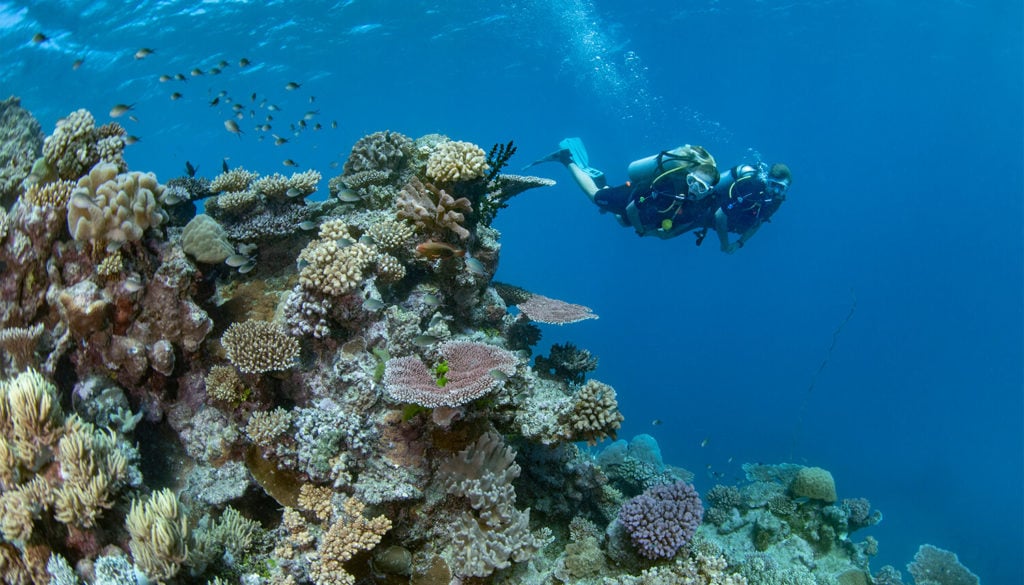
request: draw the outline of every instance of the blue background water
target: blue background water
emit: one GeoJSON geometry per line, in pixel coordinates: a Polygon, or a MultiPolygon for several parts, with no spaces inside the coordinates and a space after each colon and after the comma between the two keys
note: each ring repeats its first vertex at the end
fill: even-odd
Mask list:
{"type": "Polygon", "coordinates": [[[265,173],[282,171],[285,157],[332,177],[356,138],[388,127],[414,137],[433,131],[485,145],[516,140],[516,167],[551,151],[563,136],[580,136],[612,182],[624,181],[629,161],[687,142],[703,144],[724,168],[756,157],[789,163],[796,177],[789,199],[772,222],[735,256],[721,254],[712,237],[699,249],[688,235],[672,241],[640,239],[589,204],[557,165],[538,169],[560,185],[520,195],[496,220],[505,242],[498,278],[546,295],[591,306],[601,320],[544,329],[544,344],[571,341],[596,353],[602,362],[594,376],[616,387],[626,419],[621,436],[656,435],[668,460],[696,471],[700,490],[714,485],[713,473],[737,479],[741,461],[796,462],[830,468],[842,497],[868,497],[886,518],[870,531],[882,544],[874,569],[889,562],[902,569],[922,542],[953,550],[987,583],[1020,583],[1022,570],[1022,416],[1022,265],[1022,3],[1014,1],[917,0],[618,2],[560,0],[426,2],[350,0],[342,2],[134,2],[0,2],[0,93],[20,95],[49,133],[57,119],[82,106],[103,122],[114,103],[134,103],[138,123],[120,119],[141,141],[126,154],[132,169],[155,171],[162,180],[181,174],[186,158],[212,177],[223,159],[265,173]],[[282,147],[260,139],[246,117],[241,138],[224,132],[230,109],[206,105],[221,89],[248,108],[265,98],[279,106],[273,131],[292,139],[282,147]],[[160,84],[158,75],[212,68],[221,58],[231,63],[222,74],[160,84]],[[291,137],[284,126],[315,108],[325,129],[291,137]],[[140,46],[157,51],[142,61],[131,57],[140,46]],[[43,44],[29,42],[41,30],[51,38],[43,44]],[[236,63],[243,55],[254,63],[243,71],[236,63]]]}

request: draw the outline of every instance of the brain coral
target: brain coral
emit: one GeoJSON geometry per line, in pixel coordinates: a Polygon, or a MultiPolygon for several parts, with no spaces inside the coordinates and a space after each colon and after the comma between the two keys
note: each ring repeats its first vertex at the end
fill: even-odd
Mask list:
{"type": "Polygon", "coordinates": [[[618,520],[623,526],[640,554],[649,559],[671,558],[691,540],[703,518],[703,507],[699,495],[693,486],[682,481],[673,484],[652,486],[641,495],[626,502],[619,511],[618,520]]]}
{"type": "Polygon", "coordinates": [[[427,177],[440,183],[449,183],[470,180],[482,177],[489,167],[486,161],[486,153],[478,146],[469,142],[457,141],[449,141],[438,144],[428,158],[426,170],[427,177]]]}
{"type": "Polygon", "coordinates": [[[835,502],[837,498],[835,483],[832,474],[823,468],[815,467],[804,467],[799,470],[789,487],[790,492],[793,496],[819,500],[829,503],[835,502]]]}
{"type": "Polygon", "coordinates": [[[88,175],[79,180],[68,205],[68,227],[74,239],[78,241],[89,240],[96,244],[121,243],[140,240],[144,231],[150,227],[159,227],[167,217],[157,202],[163,191],[154,174],[133,172],[119,175],[117,165],[102,163],[95,166],[88,175]]]}

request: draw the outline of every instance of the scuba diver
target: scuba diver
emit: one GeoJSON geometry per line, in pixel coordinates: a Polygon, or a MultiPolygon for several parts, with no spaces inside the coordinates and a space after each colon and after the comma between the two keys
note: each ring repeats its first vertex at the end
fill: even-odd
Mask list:
{"type": "Polygon", "coordinates": [[[527,168],[545,162],[558,162],[566,166],[588,198],[604,212],[613,213],[621,225],[633,227],[638,235],[667,239],[698,228],[698,246],[714,221],[717,200],[712,195],[719,180],[719,174],[714,159],[703,147],[687,145],[653,155],[633,162],[628,167],[629,182],[615,187],[609,187],[603,173],[589,166],[589,158],[580,138],[566,138],[559,143],[559,150],[527,166],[527,168]]]}
{"type": "Polygon", "coordinates": [[[743,247],[764,223],[768,222],[785,200],[788,189],[792,182],[792,175],[787,165],[778,162],[769,168],[764,162],[756,165],[744,164],[734,167],[724,174],[715,188],[714,198],[719,208],[714,213],[713,226],[719,238],[721,251],[730,254],[743,247]],[[739,234],[739,238],[730,244],[729,240],[729,232],[739,234]]]}

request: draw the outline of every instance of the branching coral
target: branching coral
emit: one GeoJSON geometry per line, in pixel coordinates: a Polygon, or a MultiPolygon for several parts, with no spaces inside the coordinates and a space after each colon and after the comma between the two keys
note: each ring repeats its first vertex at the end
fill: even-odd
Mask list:
{"type": "Polygon", "coordinates": [[[382,221],[373,223],[367,230],[367,235],[382,249],[392,252],[398,252],[404,250],[412,240],[414,232],[411,226],[404,221],[389,220],[382,221]]]}
{"type": "Polygon", "coordinates": [[[591,446],[608,437],[615,440],[616,433],[624,419],[618,408],[615,392],[612,387],[596,380],[589,380],[579,391],[574,398],[572,409],[562,421],[564,436],[573,441],[586,440],[591,446]]]}
{"type": "Polygon", "coordinates": [[[286,334],[278,324],[264,321],[250,320],[240,323],[232,323],[221,338],[228,360],[243,373],[260,373],[291,368],[299,353],[299,341],[286,334]]]}
{"type": "Polygon", "coordinates": [[[235,404],[245,399],[245,389],[235,369],[229,366],[218,365],[211,368],[205,379],[206,390],[208,395],[215,400],[235,404]]]}
{"type": "Polygon", "coordinates": [[[62,209],[66,208],[72,193],[76,186],[76,182],[69,180],[59,180],[51,183],[41,184],[34,184],[29,186],[22,197],[24,201],[33,205],[40,206],[49,206],[62,209]]]}
{"type": "Polygon", "coordinates": [[[663,559],[672,557],[691,540],[702,520],[703,508],[700,498],[693,486],[682,481],[673,484],[654,486],[624,504],[619,513],[618,520],[626,530],[638,552],[643,556],[650,559],[663,559]]]}
{"type": "Polygon", "coordinates": [[[260,174],[254,172],[248,171],[240,167],[237,167],[221,174],[212,181],[209,187],[210,191],[215,193],[228,192],[240,192],[247,191],[260,174]]]}
{"type": "Polygon", "coordinates": [[[488,393],[500,385],[502,376],[512,376],[519,361],[513,353],[495,346],[474,342],[450,341],[439,345],[438,350],[448,369],[443,384],[437,378],[417,356],[410,356],[392,359],[387,362],[383,379],[385,392],[396,401],[416,404],[430,408],[442,406],[455,407],[468,403],[488,393]]]}
{"type": "Polygon", "coordinates": [[[462,141],[446,141],[435,146],[427,161],[426,176],[432,180],[441,183],[449,184],[454,182],[471,180],[483,177],[488,168],[486,153],[477,145],[462,141]]]}
{"type": "Polygon", "coordinates": [[[365,171],[395,171],[400,167],[406,158],[412,145],[412,139],[400,133],[388,131],[383,131],[370,134],[358,140],[353,146],[350,154],[343,167],[344,175],[348,176],[365,171]]]}
{"type": "Polygon", "coordinates": [[[355,498],[350,498],[344,503],[342,515],[334,522],[323,536],[311,561],[310,575],[316,585],[351,585],[355,583],[355,577],[344,569],[344,564],[359,552],[373,549],[391,527],[391,521],[383,515],[368,519],[363,514],[365,506],[361,501],[355,498]]]}
{"type": "Polygon", "coordinates": [[[364,271],[373,263],[377,255],[371,247],[361,243],[346,245],[335,240],[326,240],[320,239],[312,242],[302,251],[299,258],[307,264],[300,270],[299,283],[305,289],[331,297],[343,296],[355,289],[362,280],[364,271]]]}
{"type": "Polygon", "coordinates": [[[94,167],[87,176],[79,181],[68,205],[68,228],[76,241],[92,241],[96,245],[117,244],[140,240],[144,231],[150,227],[159,227],[167,218],[157,201],[164,190],[151,172],[146,174],[135,172],[119,175],[116,165],[101,163],[94,167]]]}
{"type": "Polygon", "coordinates": [[[55,171],[58,178],[72,180],[77,180],[100,162],[112,164],[121,172],[127,170],[122,157],[124,142],[120,137],[125,131],[118,125],[108,125],[96,129],[94,116],[86,110],[80,109],[58,121],[54,133],[45,139],[42,150],[44,159],[49,167],[55,171]]]}
{"type": "Polygon", "coordinates": [[[465,221],[465,214],[472,211],[471,202],[465,198],[456,199],[443,190],[429,184],[424,184],[414,177],[401,191],[396,204],[397,218],[411,221],[422,232],[437,235],[444,239],[448,231],[454,232],[463,241],[469,237],[469,231],[462,225],[465,221]]]}
{"type": "Polygon", "coordinates": [[[133,500],[126,522],[131,538],[129,545],[136,565],[151,578],[161,581],[173,578],[178,572],[188,553],[188,537],[189,531],[188,520],[175,494],[167,488],[154,493],[146,500],[133,500]]]}

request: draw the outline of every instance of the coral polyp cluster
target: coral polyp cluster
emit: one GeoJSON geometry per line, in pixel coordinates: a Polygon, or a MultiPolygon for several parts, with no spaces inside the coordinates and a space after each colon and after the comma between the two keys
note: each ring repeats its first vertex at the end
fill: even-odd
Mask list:
{"type": "Polygon", "coordinates": [[[551,181],[501,173],[515,149],[510,141],[489,150],[434,134],[415,139],[388,130],[359,139],[325,201],[309,200],[323,178],[313,170],[287,176],[234,168],[214,178],[178,177],[161,184],[154,175],[120,166],[117,133],[81,109],[59,123],[42,150],[42,160],[0,218],[0,581],[7,583],[103,583],[391,584],[580,583],[585,585],[831,583],[865,583],[878,544],[850,536],[881,518],[863,498],[841,498],[828,471],[804,466],[751,466],[742,486],[717,486],[701,500],[689,471],[666,464],[650,435],[616,440],[623,420],[614,387],[591,378],[598,359],[570,343],[532,361],[543,323],[561,325],[598,317],[590,308],[493,281],[502,245],[492,221],[512,196],[551,181]]]}

